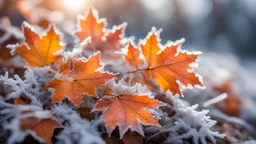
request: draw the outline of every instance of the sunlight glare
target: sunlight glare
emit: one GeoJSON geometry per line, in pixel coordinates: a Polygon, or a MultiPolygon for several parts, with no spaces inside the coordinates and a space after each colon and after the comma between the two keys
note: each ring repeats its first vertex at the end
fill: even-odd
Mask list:
{"type": "Polygon", "coordinates": [[[62,4],[65,9],[70,12],[75,13],[79,13],[84,10],[84,8],[87,2],[87,0],[59,0],[59,3],[62,4]]]}

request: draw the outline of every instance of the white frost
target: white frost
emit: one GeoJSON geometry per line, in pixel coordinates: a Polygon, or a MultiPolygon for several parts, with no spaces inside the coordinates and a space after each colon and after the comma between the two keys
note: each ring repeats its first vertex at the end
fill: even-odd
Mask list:
{"type": "Polygon", "coordinates": [[[182,100],[177,97],[173,97],[173,96],[169,98],[172,100],[173,104],[173,108],[176,113],[174,117],[171,118],[171,121],[166,122],[169,123],[164,127],[176,134],[175,138],[170,136],[166,141],[168,143],[180,143],[185,139],[189,139],[191,138],[195,144],[199,144],[200,142],[203,144],[207,144],[206,137],[207,139],[208,137],[211,142],[216,143],[216,137],[220,138],[224,138],[225,134],[220,134],[217,132],[212,131],[210,128],[216,124],[218,122],[211,119],[210,116],[207,116],[208,110],[196,111],[195,109],[199,106],[197,105],[189,106],[185,104],[183,100],[182,100]]]}
{"type": "Polygon", "coordinates": [[[57,136],[58,142],[60,144],[70,144],[74,143],[81,144],[90,144],[95,143],[100,144],[104,144],[104,142],[101,138],[100,135],[97,130],[96,127],[98,123],[95,121],[90,122],[85,119],[82,119],[77,112],[67,105],[60,103],[61,104],[55,106],[52,110],[53,115],[61,122],[65,122],[65,126],[61,133],[57,136]]]}

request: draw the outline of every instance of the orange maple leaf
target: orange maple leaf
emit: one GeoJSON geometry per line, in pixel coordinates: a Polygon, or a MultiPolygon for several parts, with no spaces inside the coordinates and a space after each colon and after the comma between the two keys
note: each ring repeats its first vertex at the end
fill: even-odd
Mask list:
{"type": "Polygon", "coordinates": [[[87,94],[90,96],[94,96],[96,95],[95,90],[95,88],[97,88],[104,84],[107,81],[115,77],[117,75],[105,72],[98,71],[102,66],[101,62],[100,61],[100,51],[92,56],[85,62],[81,60],[74,59],[72,64],[70,60],[66,63],[62,64],[59,69],[60,73],[62,76],[58,79],[56,78],[46,84],[44,88],[53,88],[55,89],[52,101],[54,102],[62,100],[66,95],[76,106],[79,106],[82,100],[82,94],[87,94]]]}
{"type": "Polygon", "coordinates": [[[120,42],[124,35],[124,31],[127,25],[128,24],[124,23],[117,26],[114,26],[112,29],[105,33],[105,37],[103,39],[105,38],[105,43],[102,43],[102,46],[99,47],[100,50],[104,51],[104,49],[107,49],[120,50],[120,47],[121,49],[123,45],[120,43],[122,42],[120,42]]]}
{"type": "Polygon", "coordinates": [[[104,30],[106,23],[103,19],[98,19],[98,15],[96,14],[96,10],[94,10],[91,6],[89,10],[89,11],[85,17],[80,15],[78,18],[79,18],[79,24],[80,28],[79,29],[76,33],[76,34],[80,39],[80,41],[82,41],[89,37],[91,37],[92,41],[99,42],[97,41],[101,41],[101,40],[104,35],[104,30]]]}
{"type": "Polygon", "coordinates": [[[241,104],[242,104],[241,100],[237,94],[233,89],[232,80],[230,77],[229,79],[228,79],[222,83],[218,85],[213,86],[213,90],[214,90],[219,93],[227,93],[228,97],[222,101],[216,104],[219,109],[223,112],[229,115],[239,117],[241,114],[241,104]]]}
{"type": "Polygon", "coordinates": [[[165,91],[170,90],[174,94],[182,95],[177,81],[178,80],[187,87],[189,84],[193,86],[197,85],[202,86],[202,85],[198,77],[193,73],[187,71],[191,68],[190,64],[195,62],[199,54],[189,54],[186,52],[180,52],[179,48],[183,42],[183,40],[178,41],[178,42],[171,45],[165,47],[161,49],[160,41],[158,37],[159,33],[153,27],[152,30],[149,34],[144,44],[142,41],[140,44],[142,54],[144,55],[147,67],[145,65],[144,68],[138,68],[141,64],[141,60],[139,59],[137,49],[135,52],[132,47],[128,47],[128,52],[131,51],[130,54],[126,55],[126,61],[131,67],[136,69],[136,70],[128,73],[142,73],[149,79],[154,79],[159,86],[165,91]],[[134,54],[133,58],[130,58],[132,54],[134,54]]]}
{"type": "Polygon", "coordinates": [[[104,97],[99,100],[94,109],[95,110],[102,110],[103,112],[102,117],[104,121],[109,135],[111,135],[112,131],[116,128],[117,124],[119,126],[120,138],[121,136],[121,139],[130,127],[131,131],[136,131],[142,135],[144,135],[143,131],[139,125],[139,123],[145,125],[149,125],[160,126],[160,125],[155,117],[151,115],[148,111],[144,110],[147,108],[156,108],[162,105],[163,105],[163,103],[157,100],[150,98],[146,95],[140,96],[136,94],[132,95],[133,94],[125,94],[116,96],[112,94],[110,96],[111,90],[106,90],[108,91],[104,97]]]}
{"type": "Polygon", "coordinates": [[[28,117],[30,118],[22,119],[19,121],[20,129],[23,131],[31,130],[35,132],[37,136],[38,136],[43,139],[43,140],[49,144],[53,143],[52,142],[52,138],[54,133],[54,129],[62,127],[60,123],[55,120],[51,118],[44,119],[40,119],[36,117],[28,117]]]}
{"type": "Polygon", "coordinates": [[[59,34],[55,31],[54,26],[51,25],[49,29],[46,34],[41,39],[40,35],[33,31],[33,29],[28,23],[24,22],[22,25],[23,30],[25,38],[25,40],[24,44],[20,45],[16,48],[16,53],[21,57],[25,59],[28,66],[37,67],[41,67],[46,66],[58,61],[61,57],[62,56],[55,54],[64,48],[61,44],[60,38],[59,34]]]}
{"type": "Polygon", "coordinates": [[[126,61],[130,66],[132,68],[136,70],[141,68],[139,67],[141,66],[145,63],[144,62],[143,60],[139,58],[141,52],[140,51],[140,50],[133,45],[132,42],[129,42],[127,48],[128,51],[126,56],[125,57],[126,61]]]}
{"type": "MultiPolygon", "coordinates": [[[[87,40],[84,46],[94,52],[99,51],[113,55],[113,51],[119,50],[123,47],[120,41],[124,34],[124,30],[125,30],[127,24],[125,23],[122,24],[118,26],[114,26],[112,30],[109,30],[104,27],[108,24],[106,23],[105,19],[100,19],[99,20],[97,11],[91,7],[90,8],[88,12],[84,17],[80,15],[78,18],[78,25],[79,27],[75,34],[79,37],[80,42],[81,42],[89,38],[90,38],[88,42],[87,40]]],[[[112,58],[107,55],[103,55],[103,58],[112,58]]]]}

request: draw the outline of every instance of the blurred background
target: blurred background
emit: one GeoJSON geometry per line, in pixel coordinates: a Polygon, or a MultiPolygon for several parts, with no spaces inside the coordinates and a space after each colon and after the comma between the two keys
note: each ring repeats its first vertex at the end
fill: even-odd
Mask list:
{"type": "Polygon", "coordinates": [[[126,32],[126,36],[135,36],[137,41],[145,37],[150,30],[152,26],[163,29],[161,36],[163,45],[168,40],[174,41],[184,37],[186,41],[183,48],[190,50],[199,50],[203,52],[215,52],[223,54],[234,55],[238,58],[241,65],[248,68],[252,71],[256,72],[256,66],[255,62],[256,58],[256,0],[198,0],[194,1],[190,0],[103,0],[18,0],[0,0],[0,17],[6,16],[10,18],[12,25],[19,27],[24,20],[28,21],[31,23],[40,21],[45,19],[62,25],[63,30],[67,32],[72,32],[75,28],[77,15],[84,14],[90,5],[91,5],[99,11],[99,17],[107,18],[109,27],[120,24],[127,21],[128,25],[126,32]]]}

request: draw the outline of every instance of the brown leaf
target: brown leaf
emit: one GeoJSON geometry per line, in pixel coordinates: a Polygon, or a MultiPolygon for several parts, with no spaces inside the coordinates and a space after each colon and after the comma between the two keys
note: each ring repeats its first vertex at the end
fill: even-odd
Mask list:
{"type": "Polygon", "coordinates": [[[136,133],[126,133],[122,139],[124,143],[125,144],[142,144],[143,142],[143,137],[140,135],[136,133]]]}
{"type": "Polygon", "coordinates": [[[77,109],[77,111],[82,119],[83,118],[90,120],[94,119],[94,115],[91,113],[91,109],[86,107],[81,107],[77,109]]]}

